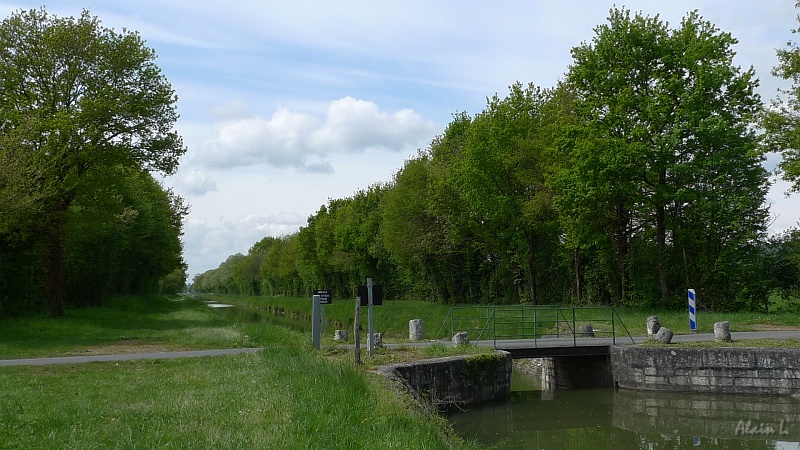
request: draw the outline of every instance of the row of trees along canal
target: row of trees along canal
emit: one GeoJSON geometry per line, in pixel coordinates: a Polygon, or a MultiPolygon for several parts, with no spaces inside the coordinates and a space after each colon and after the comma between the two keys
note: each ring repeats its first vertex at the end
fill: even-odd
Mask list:
{"type": "Polygon", "coordinates": [[[172,128],[178,116],[175,109],[176,95],[154,62],[156,55],[137,34],[125,31],[119,33],[101,26],[99,20],[85,12],[78,18],[58,18],[41,9],[14,13],[0,24],[0,221],[0,315],[49,307],[54,316],[64,315],[66,305],[96,305],[113,295],[179,290],[184,288],[186,268],[181,255],[182,219],[188,211],[181,198],[160,185],[149,172],[173,173],[186,147],[172,128]]]}
{"type": "MultiPolygon", "coordinates": [[[[658,19],[613,9],[607,23],[598,27],[593,40],[572,49],[573,61],[561,83],[551,89],[515,83],[504,98],[493,96],[479,115],[457,114],[439,137],[399,169],[391,183],[374,185],[347,198],[329,200],[294,234],[257,241],[246,255],[238,254],[192,280],[194,291],[254,295],[308,295],[314,288],[326,288],[343,297],[353,297],[356,286],[369,276],[384,285],[388,297],[427,299],[443,302],[556,303],[566,300],[621,305],[684,306],[685,288],[695,287],[702,304],[713,309],[763,308],[769,293],[781,289],[787,295],[796,291],[800,269],[800,233],[796,230],[767,239],[769,214],[765,199],[770,181],[762,164],[768,151],[784,150],[783,173],[798,188],[797,90],[785,108],[766,108],[754,90],[758,82],[754,72],[733,65],[735,39],[692,12],[674,30],[658,19]]],[[[781,50],[777,75],[797,81],[798,49],[781,50]]]]}

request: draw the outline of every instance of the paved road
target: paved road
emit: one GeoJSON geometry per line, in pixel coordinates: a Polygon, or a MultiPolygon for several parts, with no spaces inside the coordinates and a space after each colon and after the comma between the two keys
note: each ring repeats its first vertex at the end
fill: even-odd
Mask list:
{"type": "Polygon", "coordinates": [[[38,365],[65,364],[107,361],[122,361],[148,359],[160,359],[194,357],[200,357],[248,353],[257,351],[261,348],[236,348],[232,349],[221,349],[189,351],[156,352],[152,353],[132,353],[128,354],[73,356],[41,358],[0,360],[0,366],[38,365]]]}
{"type": "MultiPolygon", "coordinates": [[[[67,364],[106,361],[125,361],[132,360],[214,356],[257,352],[261,348],[237,348],[227,349],[122,354],[112,355],[96,355],[22,359],[0,360],[0,366],[67,364]]],[[[497,341],[497,347],[506,348],[549,347],[565,347],[573,345],[573,338],[551,337],[545,337],[535,341],[531,339],[497,341]]],[[[732,333],[734,340],[751,339],[800,339],[800,330],[780,331],[736,332],[732,333]]],[[[675,343],[714,340],[714,334],[696,334],[676,335],[672,338],[675,343]]],[[[612,345],[612,338],[596,337],[598,338],[576,338],[575,342],[579,345],[591,346],[612,345]]],[[[434,344],[434,340],[399,344],[384,344],[389,348],[404,346],[422,347],[434,344]]],[[[634,343],[627,337],[619,337],[615,340],[617,345],[629,345],[646,341],[647,337],[633,337],[634,343]]],[[[482,346],[494,346],[496,341],[484,340],[473,343],[482,346]]],[[[447,341],[436,341],[446,345],[453,345],[447,341]]],[[[366,351],[366,346],[362,346],[362,351],[366,351]]]]}

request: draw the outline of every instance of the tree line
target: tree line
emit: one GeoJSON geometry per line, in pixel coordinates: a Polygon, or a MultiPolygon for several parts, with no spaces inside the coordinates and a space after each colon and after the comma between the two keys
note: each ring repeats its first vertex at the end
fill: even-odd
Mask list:
{"type": "Polygon", "coordinates": [[[390,297],[465,303],[593,303],[639,306],[680,307],[685,304],[686,288],[696,288],[702,307],[716,310],[764,309],[770,294],[796,295],[800,276],[800,233],[796,229],[767,238],[769,175],[762,165],[768,151],[783,151],[782,172],[798,191],[798,130],[797,124],[798,48],[781,50],[775,74],[795,83],[786,100],[767,108],[755,91],[758,81],[752,68],[743,70],[733,64],[735,39],[695,13],[688,13],[676,29],[658,19],[612,8],[607,23],[597,27],[593,40],[572,49],[573,62],[562,80],[552,89],[514,83],[505,97],[493,96],[479,114],[457,113],[442,133],[398,170],[390,183],[373,185],[345,199],[333,199],[319,209],[296,234],[265,238],[253,245],[247,255],[232,255],[217,268],[194,277],[194,291],[257,295],[308,295],[312,289],[330,288],[338,296],[351,297],[368,276],[376,280],[390,297]]]}
{"type": "Polygon", "coordinates": [[[189,210],[182,198],[156,181],[151,172],[173,174],[185,147],[173,128],[178,116],[175,109],[176,94],[155,63],[156,55],[135,32],[109,30],[85,10],[78,18],[52,16],[43,9],[15,12],[0,24],[0,235],[0,316],[48,308],[53,316],[64,316],[67,306],[98,305],[114,295],[183,290],[186,268],[182,258],[182,220],[189,210]]]}

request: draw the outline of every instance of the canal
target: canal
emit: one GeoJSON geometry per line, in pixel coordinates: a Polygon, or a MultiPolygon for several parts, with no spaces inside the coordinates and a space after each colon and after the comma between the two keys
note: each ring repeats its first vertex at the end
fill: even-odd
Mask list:
{"type": "MultiPolygon", "coordinates": [[[[785,397],[660,393],[605,389],[552,391],[541,389],[541,374],[536,365],[526,364],[523,371],[516,363],[512,379],[512,395],[509,401],[483,404],[449,412],[446,416],[455,431],[465,439],[477,441],[487,448],[500,449],[640,449],[644,450],[681,449],[741,449],[800,450],[800,399],[785,397]]],[[[299,331],[310,332],[311,325],[308,320],[282,315],[260,308],[248,306],[217,308],[221,315],[231,322],[266,323],[288,327],[299,331]]]]}
{"type": "Polygon", "coordinates": [[[484,404],[450,412],[446,415],[455,431],[464,438],[477,441],[487,447],[497,449],[771,449],[779,450],[800,449],[800,400],[790,397],[777,397],[643,392],[609,389],[542,391],[538,373],[526,374],[515,367],[512,383],[512,398],[508,401],[484,404]]]}

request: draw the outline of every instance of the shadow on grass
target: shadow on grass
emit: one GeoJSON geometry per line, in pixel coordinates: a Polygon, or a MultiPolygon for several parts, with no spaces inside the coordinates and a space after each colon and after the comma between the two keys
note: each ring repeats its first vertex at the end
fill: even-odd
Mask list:
{"type": "Polygon", "coordinates": [[[57,319],[44,315],[0,320],[0,359],[22,357],[29,355],[47,355],[78,347],[90,347],[125,341],[159,342],[181,346],[191,345],[191,341],[183,334],[186,329],[218,329],[226,326],[225,321],[202,301],[187,296],[162,297],[127,297],[115,299],[104,306],[68,310],[66,317],[57,319]]]}

